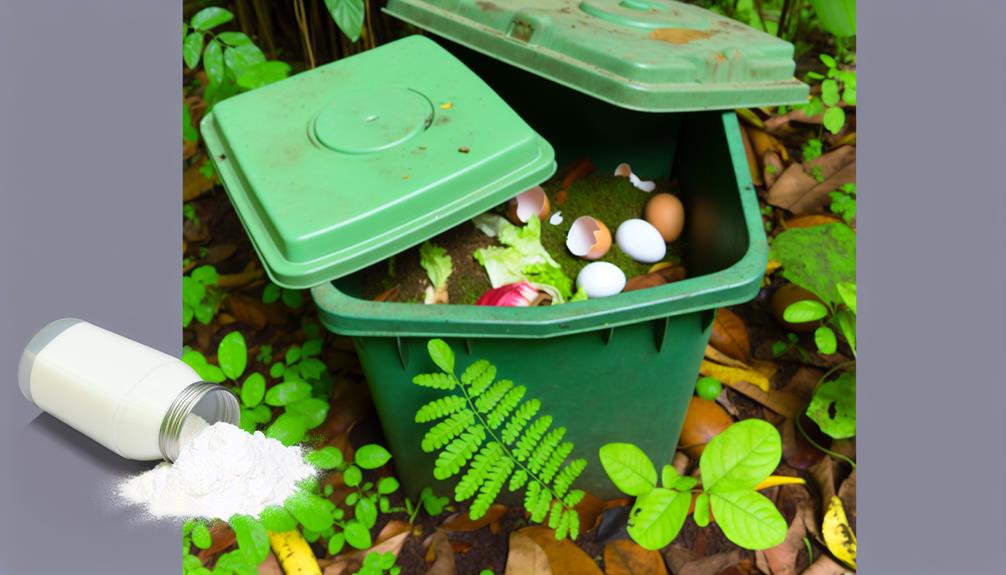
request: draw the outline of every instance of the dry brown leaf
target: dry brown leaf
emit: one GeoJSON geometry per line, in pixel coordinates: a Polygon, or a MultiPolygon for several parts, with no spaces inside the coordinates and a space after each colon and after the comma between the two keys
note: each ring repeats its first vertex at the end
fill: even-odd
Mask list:
{"type": "Polygon", "coordinates": [[[729,568],[740,563],[741,559],[740,551],[731,551],[689,560],[686,554],[681,552],[673,553],[667,559],[673,575],[718,575],[729,568]]]}
{"type": "Polygon", "coordinates": [[[761,176],[761,171],[752,145],[746,131],[742,128],[741,132],[742,140],[744,146],[753,185],[762,186],[764,185],[764,181],[761,176]]]}
{"type": "Polygon", "coordinates": [[[440,527],[442,530],[449,532],[466,532],[475,531],[484,527],[500,519],[507,512],[507,506],[500,504],[493,504],[488,510],[485,515],[477,520],[472,520],[469,516],[468,511],[459,511],[450,516],[440,527]]]}
{"type": "Polygon", "coordinates": [[[264,272],[257,264],[253,258],[245,267],[241,272],[233,274],[221,274],[219,277],[218,286],[222,288],[233,289],[240,288],[264,277],[264,272]]]}
{"type": "Polygon", "coordinates": [[[604,551],[605,575],[667,575],[667,570],[662,557],[658,551],[648,550],[630,540],[616,540],[606,545],[604,551]]]}
{"type": "Polygon", "coordinates": [[[774,547],[756,552],[756,563],[759,569],[769,575],[797,575],[799,571],[797,563],[800,552],[805,546],[803,540],[807,532],[806,521],[814,522],[813,507],[811,501],[807,499],[802,501],[790,525],[784,542],[774,547]]]}
{"type": "Polygon", "coordinates": [[[509,539],[509,550],[504,575],[553,575],[549,562],[549,558],[541,546],[528,536],[519,532],[512,532],[509,539]]]}
{"type": "Polygon", "coordinates": [[[727,308],[721,308],[717,310],[713,324],[709,344],[731,357],[746,363],[750,361],[750,341],[746,324],[738,315],[727,308]]]}
{"type": "Polygon", "coordinates": [[[745,108],[735,109],[737,117],[747,125],[755,127],[755,128],[764,129],[764,124],[761,118],[754,110],[745,108]]]}
{"type": "Polygon", "coordinates": [[[207,247],[206,257],[204,258],[205,263],[215,265],[224,261],[233,255],[237,249],[237,245],[227,242],[229,243],[224,243],[214,244],[207,247]]]}
{"type": "Polygon", "coordinates": [[[265,328],[268,323],[268,314],[265,308],[266,306],[260,300],[239,294],[232,294],[224,300],[223,306],[236,320],[257,330],[265,328]]]}
{"type": "Polygon", "coordinates": [[[680,45],[707,38],[716,33],[716,31],[707,31],[690,28],[656,28],[649,34],[650,38],[655,40],[672,43],[676,45],[680,45]]]}
{"type": "Polygon", "coordinates": [[[197,153],[199,149],[198,142],[194,141],[183,141],[183,161],[186,161],[193,157],[197,153]]]}
{"type": "Polygon", "coordinates": [[[820,461],[808,469],[813,479],[822,503],[822,512],[826,508],[832,497],[836,495],[836,477],[838,464],[832,457],[825,457],[820,461]]]}
{"type": "Polygon", "coordinates": [[[235,544],[236,540],[235,534],[226,522],[220,521],[216,521],[210,526],[211,544],[207,549],[200,550],[197,555],[204,562],[235,544]]]}
{"type": "Polygon", "coordinates": [[[843,481],[838,491],[837,495],[842,502],[850,525],[855,532],[856,528],[856,472],[855,468],[847,479],[843,481]]]}
{"type": "Polygon", "coordinates": [[[192,165],[185,170],[183,174],[183,201],[187,202],[199,197],[212,189],[214,185],[214,181],[203,175],[200,171],[202,163],[192,165]]]}
{"type": "Polygon", "coordinates": [[[769,152],[773,152],[779,155],[780,159],[785,162],[788,162],[790,158],[787,149],[778,139],[761,129],[748,126],[747,129],[751,143],[757,157],[762,158],[769,152]]]}
{"type": "Polygon", "coordinates": [[[805,470],[816,464],[824,457],[824,453],[812,445],[796,428],[794,419],[790,417],[783,424],[781,432],[783,460],[789,465],[796,469],[805,470]]]}
{"type": "Polygon", "coordinates": [[[258,575],[284,575],[284,572],[281,567],[278,560],[272,552],[270,552],[265,561],[258,566],[258,575]]]}
{"type": "MultiPolygon", "coordinates": [[[[333,438],[347,433],[357,421],[369,417],[373,410],[373,405],[367,385],[345,378],[341,378],[336,381],[330,403],[330,409],[325,421],[316,431],[320,436],[333,438]]],[[[344,453],[349,460],[350,455],[344,453]]]]}
{"type": "Polygon", "coordinates": [[[781,158],[778,153],[771,151],[766,153],[762,157],[763,174],[765,186],[770,188],[777,180],[779,176],[783,173],[785,166],[781,158]]]}
{"type": "Polygon", "coordinates": [[[768,191],[766,200],[769,204],[789,210],[796,215],[800,215],[817,212],[830,202],[829,192],[834,191],[844,184],[856,181],[856,157],[855,148],[851,146],[842,146],[825,154],[806,165],[796,164],[790,165],[768,191]],[[819,183],[812,174],[818,167],[824,180],[819,183]]]}
{"type": "Polygon", "coordinates": [[[379,294],[373,298],[373,301],[379,301],[377,302],[388,301],[397,301],[400,289],[400,286],[397,285],[379,294]]]}
{"type": "Polygon", "coordinates": [[[516,532],[525,535],[540,546],[548,558],[550,568],[553,575],[603,575],[600,569],[591,557],[589,556],[574,543],[568,539],[557,541],[553,530],[540,526],[530,526],[516,532]]]}
{"type": "Polygon", "coordinates": [[[587,532],[597,527],[601,519],[601,515],[605,508],[605,502],[588,492],[585,492],[584,498],[573,508],[579,516],[580,532],[587,532]]]}
{"type": "Polygon", "coordinates": [[[450,541],[447,535],[444,531],[438,529],[425,540],[423,545],[427,546],[427,561],[433,563],[425,575],[456,575],[456,569],[455,554],[450,541]]]}
{"type": "Polygon", "coordinates": [[[363,550],[357,550],[339,555],[324,569],[323,575],[348,575],[358,570],[364,558],[371,553],[383,554],[391,552],[397,557],[410,534],[411,528],[406,524],[407,530],[377,543],[370,548],[363,550]]]}
{"type": "Polygon", "coordinates": [[[801,575],[843,575],[851,572],[847,568],[837,563],[830,557],[826,555],[820,555],[809,568],[803,571],[801,575]]]}
{"type": "Polygon", "coordinates": [[[726,366],[703,360],[700,365],[700,374],[713,377],[725,384],[734,388],[736,384],[744,382],[755,386],[768,393],[771,388],[771,380],[778,367],[773,362],[753,361],[750,368],[745,368],[726,366]]]}
{"type": "Polygon", "coordinates": [[[690,400],[681,429],[679,440],[679,448],[693,458],[698,458],[710,440],[732,424],[733,420],[721,406],[714,402],[699,397],[693,396],[690,400]]]}
{"type": "Polygon", "coordinates": [[[782,229],[799,228],[805,228],[825,224],[841,222],[842,220],[836,216],[821,214],[809,214],[788,219],[782,222],[782,229]]]}

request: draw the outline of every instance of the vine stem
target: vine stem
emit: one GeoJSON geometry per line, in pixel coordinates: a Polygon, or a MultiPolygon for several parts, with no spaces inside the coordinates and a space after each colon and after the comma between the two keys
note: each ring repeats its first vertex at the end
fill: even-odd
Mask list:
{"type": "Polygon", "coordinates": [[[836,458],[844,461],[851,465],[854,471],[857,468],[856,463],[849,458],[843,455],[823,447],[811,438],[803,428],[800,422],[800,417],[798,416],[794,418],[795,425],[803,437],[816,448],[824,453],[836,458]]]}

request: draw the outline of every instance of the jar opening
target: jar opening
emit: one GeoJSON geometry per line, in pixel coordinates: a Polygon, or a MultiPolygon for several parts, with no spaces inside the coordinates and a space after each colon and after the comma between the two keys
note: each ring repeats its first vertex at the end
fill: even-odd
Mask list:
{"type": "Polygon", "coordinates": [[[178,457],[181,447],[180,442],[182,430],[188,416],[197,415],[210,425],[221,421],[236,425],[240,424],[240,406],[234,394],[227,388],[221,385],[207,382],[196,382],[182,390],[169,408],[162,421],[159,436],[159,447],[164,458],[172,462],[178,457]]]}

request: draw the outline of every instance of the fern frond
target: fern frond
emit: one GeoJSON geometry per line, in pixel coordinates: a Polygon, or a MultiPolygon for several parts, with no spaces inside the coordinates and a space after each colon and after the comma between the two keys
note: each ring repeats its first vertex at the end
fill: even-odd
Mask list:
{"type": "Polygon", "coordinates": [[[578,503],[584,499],[585,493],[583,490],[574,490],[569,492],[563,500],[566,506],[571,507],[575,507],[578,503]]]}
{"type": "MultiPolygon", "coordinates": [[[[564,539],[569,532],[571,520],[571,517],[577,514],[571,510],[566,510],[560,514],[561,518],[558,522],[556,530],[556,539],[564,539]]],[[[560,507],[557,503],[556,507],[560,507]]]]}
{"type": "Polygon", "coordinates": [[[536,501],[534,508],[529,510],[531,514],[531,520],[537,523],[542,522],[546,517],[553,501],[551,492],[546,489],[543,489],[536,501]]]}
{"type": "Polygon", "coordinates": [[[449,395],[444,397],[434,400],[422,406],[416,413],[415,420],[418,423],[424,423],[436,420],[457,412],[466,407],[467,402],[463,397],[454,395],[449,395]]]}
{"type": "Polygon", "coordinates": [[[519,462],[524,462],[531,453],[532,449],[541,441],[542,437],[552,422],[552,417],[548,415],[543,415],[530,424],[525,432],[516,443],[514,450],[514,455],[519,462]]]}
{"type": "Polygon", "coordinates": [[[469,499],[476,493],[495,462],[503,453],[502,446],[495,442],[490,442],[476,454],[471,465],[459,481],[455,489],[455,499],[460,502],[469,499]]]}
{"type": "Polygon", "coordinates": [[[575,510],[570,510],[572,511],[568,511],[569,517],[569,523],[568,534],[570,539],[575,540],[579,537],[580,522],[579,515],[575,510]]]}
{"type": "Polygon", "coordinates": [[[546,482],[551,482],[562,464],[571,453],[574,447],[571,442],[563,442],[554,450],[539,474],[542,480],[546,482]]]}
{"type": "Polygon", "coordinates": [[[520,435],[526,425],[538,412],[541,406],[541,402],[536,399],[531,399],[521,405],[504,428],[501,438],[506,445],[512,444],[520,435]]]}
{"type": "Polygon", "coordinates": [[[524,504],[525,509],[529,511],[529,512],[535,508],[537,504],[537,500],[541,493],[541,484],[534,480],[533,480],[528,483],[527,488],[525,493],[524,504]]]}
{"type": "Polygon", "coordinates": [[[523,386],[516,386],[507,393],[486,417],[486,421],[490,428],[494,430],[499,428],[502,423],[506,420],[517,406],[525,394],[527,389],[523,386]]]}
{"type": "Polygon", "coordinates": [[[476,407],[480,413],[486,414],[512,389],[514,385],[512,381],[504,379],[496,382],[489,387],[487,391],[477,398],[475,402],[476,407]]]}
{"type": "MultiPolygon", "coordinates": [[[[538,473],[547,462],[549,457],[566,433],[566,428],[562,427],[558,427],[550,431],[535,447],[528,461],[528,470],[533,473],[538,473]]],[[[547,483],[546,479],[542,477],[542,481],[547,483]]]]}
{"type": "Polygon", "coordinates": [[[472,520],[476,520],[484,516],[499,494],[515,465],[512,459],[508,457],[501,457],[496,463],[488,475],[470,509],[469,516],[472,520]]]}
{"type": "Polygon", "coordinates": [[[436,479],[446,479],[458,473],[463,466],[467,463],[482,444],[486,436],[485,430],[480,426],[474,426],[450,443],[440,454],[435,462],[434,475],[436,479]]]}
{"type": "MultiPolygon", "coordinates": [[[[576,459],[568,464],[562,471],[555,480],[554,485],[555,492],[558,497],[563,497],[577,477],[582,473],[587,463],[585,459],[576,459]]],[[[572,503],[571,506],[577,503],[572,503]]]]}
{"type": "Polygon", "coordinates": [[[431,452],[442,447],[454,439],[475,422],[475,415],[470,409],[465,409],[461,411],[453,414],[447,419],[439,423],[430,429],[424,436],[421,442],[421,448],[426,452],[431,452]]]}
{"type": "Polygon", "coordinates": [[[560,501],[556,501],[551,508],[548,519],[548,527],[554,530],[558,528],[564,508],[560,501]]]}
{"type": "Polygon", "coordinates": [[[496,375],[496,367],[485,360],[479,360],[469,365],[462,375],[461,381],[469,388],[469,394],[473,397],[479,396],[493,381],[496,375]]]}
{"type": "Polygon", "coordinates": [[[452,390],[457,384],[457,380],[454,375],[443,373],[434,373],[430,374],[420,374],[415,376],[412,380],[414,384],[424,387],[441,390],[452,390]]]}

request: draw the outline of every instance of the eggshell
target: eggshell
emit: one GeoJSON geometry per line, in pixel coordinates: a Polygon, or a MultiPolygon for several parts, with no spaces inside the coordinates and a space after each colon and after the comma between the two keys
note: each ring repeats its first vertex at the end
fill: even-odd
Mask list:
{"type": "Polygon", "coordinates": [[[626,277],[620,268],[608,262],[594,262],[585,266],[578,275],[576,281],[577,287],[584,290],[589,298],[606,297],[620,293],[626,284],[626,277]]]}
{"type": "Polygon", "coordinates": [[[590,216],[581,216],[571,224],[566,243],[567,247],[573,255],[587,259],[598,259],[604,256],[611,247],[612,239],[610,231],[604,223],[590,216]]]}
{"type": "Polygon", "coordinates": [[[647,203],[644,210],[644,219],[657,229],[665,242],[669,243],[677,240],[680,236],[684,226],[684,209],[680,200],[675,195],[664,193],[657,193],[647,203]]]}
{"type": "Polygon", "coordinates": [[[542,222],[547,220],[550,213],[550,205],[546,194],[541,186],[536,186],[527,190],[511,200],[508,204],[507,216],[514,224],[521,225],[527,222],[532,216],[537,214],[542,222]]]}
{"type": "Polygon", "coordinates": [[[659,231],[652,225],[643,219],[631,219],[623,222],[616,231],[615,240],[619,248],[634,260],[645,263],[653,263],[662,260],[666,254],[666,245],[659,231]]]}

